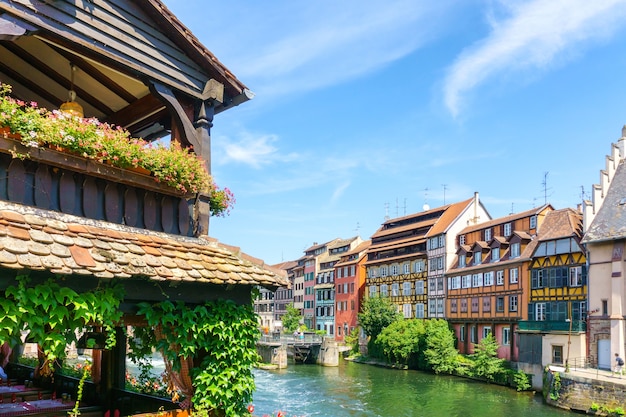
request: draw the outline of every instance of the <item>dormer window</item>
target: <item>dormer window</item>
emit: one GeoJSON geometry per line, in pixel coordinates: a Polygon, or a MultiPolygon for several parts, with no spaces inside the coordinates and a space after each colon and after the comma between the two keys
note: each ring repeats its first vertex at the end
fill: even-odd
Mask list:
{"type": "Polygon", "coordinates": [[[496,247],[491,249],[491,260],[494,262],[499,261],[500,259],[500,247],[496,247]]]}
{"type": "Polygon", "coordinates": [[[506,238],[512,234],[511,229],[511,223],[505,223],[503,227],[503,233],[506,238]]]}
{"type": "Polygon", "coordinates": [[[515,258],[520,256],[520,244],[518,241],[517,243],[513,243],[511,244],[510,255],[511,258],[515,258]]]}
{"type": "Polygon", "coordinates": [[[530,217],[530,227],[531,229],[535,229],[537,226],[537,217],[538,216],[534,215],[530,217]]]}
{"type": "Polygon", "coordinates": [[[458,266],[461,267],[465,267],[466,265],[466,257],[464,253],[460,255],[459,258],[458,266]]]}
{"type": "Polygon", "coordinates": [[[480,251],[478,251],[474,253],[474,265],[477,265],[481,263],[482,257],[482,252],[480,251]]]}
{"type": "Polygon", "coordinates": [[[492,237],[492,232],[491,228],[489,228],[484,230],[484,241],[490,241],[492,237]]]}

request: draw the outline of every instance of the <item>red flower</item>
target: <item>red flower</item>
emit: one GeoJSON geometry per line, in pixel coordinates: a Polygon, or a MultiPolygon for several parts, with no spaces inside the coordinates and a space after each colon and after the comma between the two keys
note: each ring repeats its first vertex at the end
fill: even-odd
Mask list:
{"type": "Polygon", "coordinates": [[[247,408],[248,412],[252,414],[254,411],[254,407],[251,403],[247,408]]]}
{"type": "Polygon", "coordinates": [[[278,411],[277,416],[278,417],[286,417],[284,413],[281,412],[283,411],[278,411]]]}

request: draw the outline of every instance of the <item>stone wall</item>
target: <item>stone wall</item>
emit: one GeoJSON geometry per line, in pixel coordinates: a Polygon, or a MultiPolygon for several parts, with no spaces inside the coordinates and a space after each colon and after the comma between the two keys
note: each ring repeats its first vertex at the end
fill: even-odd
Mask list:
{"type": "Polygon", "coordinates": [[[580,412],[593,414],[592,407],[592,403],[609,409],[615,409],[619,407],[626,409],[626,385],[607,381],[582,377],[571,373],[559,372],[551,370],[544,373],[544,397],[548,404],[561,408],[580,412]],[[555,381],[560,381],[560,387],[555,386],[555,381]]]}

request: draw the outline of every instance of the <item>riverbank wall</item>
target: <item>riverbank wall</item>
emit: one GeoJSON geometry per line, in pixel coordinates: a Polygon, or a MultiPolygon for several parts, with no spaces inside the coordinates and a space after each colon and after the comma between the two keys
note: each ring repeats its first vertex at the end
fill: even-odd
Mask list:
{"type": "Polygon", "coordinates": [[[615,381],[587,377],[573,372],[561,372],[560,368],[550,367],[544,372],[543,383],[543,394],[547,404],[564,409],[581,413],[604,415],[612,415],[609,413],[626,409],[626,380],[615,378],[615,381]]]}

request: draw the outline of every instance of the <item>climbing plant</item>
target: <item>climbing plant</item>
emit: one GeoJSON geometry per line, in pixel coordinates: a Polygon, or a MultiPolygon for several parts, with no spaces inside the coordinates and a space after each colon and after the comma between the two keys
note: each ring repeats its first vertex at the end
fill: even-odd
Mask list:
{"type": "Polygon", "coordinates": [[[208,410],[212,415],[241,416],[249,415],[247,408],[255,388],[252,367],[258,360],[255,345],[258,335],[256,316],[251,305],[239,305],[229,300],[220,300],[207,303],[203,305],[189,306],[181,302],[164,301],[156,304],[140,303],[138,313],[145,316],[148,325],[155,328],[160,327],[155,345],[175,367],[180,367],[180,359],[195,358],[202,360],[194,363],[191,375],[195,391],[191,402],[194,410],[208,410]]]}
{"type": "MultiPolygon", "coordinates": [[[[92,325],[103,326],[107,334],[106,347],[109,348],[115,345],[115,334],[112,328],[120,321],[122,314],[118,307],[123,297],[123,288],[118,285],[104,285],[80,294],[68,287],[62,287],[54,279],[30,287],[30,276],[20,275],[16,277],[17,285],[8,287],[0,299],[0,341],[7,341],[14,345],[21,343],[20,339],[22,330],[29,330],[29,340],[39,345],[46,357],[47,364],[52,363],[55,359],[64,357],[66,345],[76,340],[76,330],[92,325]]],[[[51,371],[50,367],[44,366],[44,372],[51,371]]]]}

